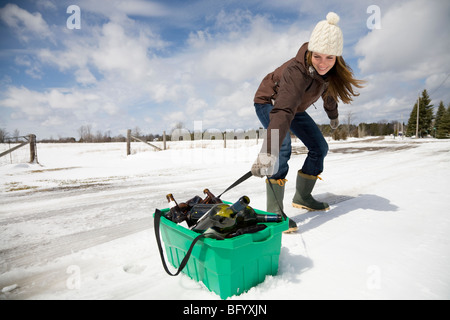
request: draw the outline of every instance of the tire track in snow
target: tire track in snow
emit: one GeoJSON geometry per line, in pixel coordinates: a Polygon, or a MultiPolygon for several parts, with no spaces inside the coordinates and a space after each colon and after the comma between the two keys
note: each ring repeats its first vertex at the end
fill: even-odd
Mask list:
{"type": "Polygon", "coordinates": [[[79,251],[85,249],[101,244],[145,230],[153,228],[153,219],[150,217],[126,222],[119,225],[104,227],[86,231],[71,234],[43,242],[25,245],[1,251],[0,256],[3,262],[0,269],[1,272],[6,272],[14,268],[23,267],[50,261],[79,251]]]}
{"type": "MultiPolygon", "coordinates": [[[[2,203],[7,212],[1,215],[0,227],[7,228],[14,228],[17,224],[42,225],[48,223],[51,230],[57,221],[71,234],[63,234],[36,236],[26,235],[18,246],[14,239],[4,241],[13,246],[0,248],[0,257],[2,262],[0,271],[4,272],[14,268],[51,260],[84,249],[91,247],[153,227],[153,213],[155,208],[165,207],[165,193],[181,191],[177,193],[179,201],[184,201],[196,194],[203,196],[202,190],[192,189],[196,182],[187,180],[182,175],[172,171],[167,174],[159,174],[148,179],[123,182],[103,188],[91,189],[85,193],[80,189],[74,189],[70,191],[57,190],[17,195],[13,194],[3,198],[2,203]],[[72,223],[75,230],[71,231],[72,223]],[[78,230],[87,228],[91,230],[78,230]]],[[[200,172],[199,177],[208,187],[217,184],[217,178],[209,172],[200,172]]]]}

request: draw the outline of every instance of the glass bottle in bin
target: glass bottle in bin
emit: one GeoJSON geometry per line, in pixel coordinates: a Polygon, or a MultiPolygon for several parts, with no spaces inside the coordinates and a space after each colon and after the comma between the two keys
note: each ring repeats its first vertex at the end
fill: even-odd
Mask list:
{"type": "Polygon", "coordinates": [[[218,233],[225,234],[232,231],[236,226],[236,216],[240,211],[245,209],[248,205],[250,203],[250,199],[246,196],[242,196],[239,200],[232,205],[224,204],[225,203],[216,204],[199,219],[196,224],[191,230],[198,232],[203,232],[211,228],[218,233]]]}
{"type": "Polygon", "coordinates": [[[260,214],[256,213],[254,209],[248,206],[237,214],[236,219],[238,227],[246,227],[258,224],[259,223],[268,223],[273,222],[277,223],[282,221],[283,219],[282,215],[278,214],[260,214]]]}
{"type": "Polygon", "coordinates": [[[189,204],[191,204],[187,213],[186,221],[187,221],[189,227],[194,226],[203,215],[208,211],[216,204],[224,202],[215,196],[210,190],[206,188],[203,193],[207,195],[205,199],[201,199],[199,196],[194,197],[195,201],[195,205],[192,201],[189,201],[189,204]],[[199,199],[200,198],[200,201],[196,201],[199,199]]]}
{"type": "Polygon", "coordinates": [[[207,195],[206,197],[203,201],[204,204],[214,204],[223,203],[221,199],[216,197],[207,187],[206,189],[204,189],[203,193],[207,195]]]}
{"type": "MultiPolygon", "coordinates": [[[[203,199],[199,196],[194,196],[194,197],[185,202],[186,210],[186,212],[190,210],[195,206],[198,204],[203,203],[203,199]]],[[[184,211],[183,208],[182,210],[184,211]]],[[[181,204],[180,205],[181,207],[181,204]]]]}
{"type": "Polygon", "coordinates": [[[186,220],[189,227],[190,228],[196,224],[197,224],[198,220],[206,214],[211,208],[215,206],[215,204],[208,204],[200,203],[195,205],[191,208],[187,214],[186,220]]]}
{"type": "Polygon", "coordinates": [[[166,197],[169,203],[170,210],[166,215],[167,218],[176,223],[179,223],[185,220],[186,216],[180,208],[173,196],[173,194],[167,194],[166,197]]]}
{"type": "Polygon", "coordinates": [[[245,234],[258,232],[264,230],[267,226],[264,224],[256,224],[254,225],[253,225],[245,227],[240,227],[235,230],[237,231],[234,231],[226,236],[226,238],[232,238],[245,234]]]}

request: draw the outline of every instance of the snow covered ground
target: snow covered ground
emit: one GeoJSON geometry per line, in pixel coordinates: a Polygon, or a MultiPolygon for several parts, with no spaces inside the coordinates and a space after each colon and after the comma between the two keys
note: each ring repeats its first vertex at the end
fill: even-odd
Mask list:
{"type": "MultiPolygon", "coordinates": [[[[8,164],[0,166],[0,299],[220,299],[217,295],[183,274],[177,277],[169,277],[163,269],[155,241],[152,216],[155,208],[167,208],[165,195],[170,192],[181,202],[197,194],[203,196],[202,190],[207,187],[215,194],[219,194],[234,181],[249,170],[261,146],[254,141],[229,141],[225,150],[220,141],[201,144],[201,141],[169,143],[170,150],[158,152],[141,143],[133,143],[133,155],[126,156],[125,143],[97,144],[37,144],[39,164],[8,164]]],[[[264,282],[235,299],[450,299],[450,216],[447,203],[450,183],[450,142],[431,139],[412,140],[387,137],[330,141],[330,152],[326,159],[323,181],[318,181],[314,193],[317,198],[333,195],[346,195],[349,200],[331,206],[331,210],[325,213],[304,212],[289,205],[295,190],[295,178],[305,156],[301,143],[295,143],[284,203],[286,213],[299,223],[300,230],[297,234],[283,235],[278,276],[268,276],[264,282]]],[[[223,196],[225,200],[234,201],[244,194],[249,196],[253,207],[265,210],[265,185],[262,179],[251,178],[223,196]]]]}

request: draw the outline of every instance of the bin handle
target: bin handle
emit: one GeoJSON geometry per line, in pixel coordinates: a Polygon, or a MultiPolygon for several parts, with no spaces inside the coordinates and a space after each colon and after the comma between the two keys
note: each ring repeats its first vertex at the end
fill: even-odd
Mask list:
{"type": "Polygon", "coordinates": [[[157,209],[155,210],[154,219],[154,224],[155,234],[161,258],[162,263],[165,270],[170,276],[176,276],[183,270],[187,263],[191,255],[194,246],[198,240],[205,237],[204,234],[201,234],[194,239],[188,251],[182,261],[176,273],[175,274],[171,273],[167,266],[166,261],[165,263],[164,255],[161,243],[160,234],[160,222],[163,212],[157,209]]]}
{"type": "Polygon", "coordinates": [[[268,241],[272,239],[273,238],[273,234],[270,234],[268,237],[260,240],[253,240],[253,243],[260,243],[260,244],[268,241]]]}

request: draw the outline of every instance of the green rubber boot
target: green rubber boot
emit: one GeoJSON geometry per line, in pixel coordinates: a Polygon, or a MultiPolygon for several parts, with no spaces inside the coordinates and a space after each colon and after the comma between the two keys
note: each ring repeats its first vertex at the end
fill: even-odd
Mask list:
{"type": "Polygon", "coordinates": [[[324,202],[319,202],[314,199],[311,194],[316,182],[318,178],[317,176],[309,175],[305,174],[299,169],[296,184],[296,192],[294,196],[292,205],[297,208],[302,208],[306,209],[310,211],[324,211],[329,210],[329,205],[324,202]]]}
{"type": "MultiPolygon", "coordinates": [[[[285,182],[288,180],[282,179],[277,180],[273,179],[266,179],[266,199],[267,197],[266,210],[267,212],[274,213],[282,215],[284,194],[285,192],[285,182]],[[271,185],[270,187],[269,182],[271,185]]],[[[297,224],[293,220],[289,218],[289,229],[283,233],[289,233],[294,232],[298,230],[297,224]]]]}

